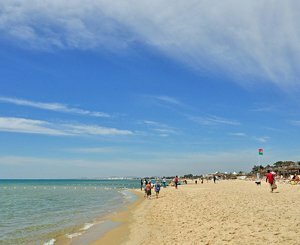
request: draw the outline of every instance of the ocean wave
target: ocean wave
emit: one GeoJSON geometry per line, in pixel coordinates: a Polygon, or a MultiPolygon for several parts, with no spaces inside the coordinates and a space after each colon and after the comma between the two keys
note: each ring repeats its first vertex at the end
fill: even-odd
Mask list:
{"type": "Polygon", "coordinates": [[[66,234],[66,237],[70,239],[71,239],[78,236],[82,235],[82,233],[78,232],[70,234],[66,234]]]}
{"type": "Polygon", "coordinates": [[[86,223],[82,229],[81,230],[85,231],[89,229],[93,226],[95,225],[91,223],[86,223]]]}
{"type": "Polygon", "coordinates": [[[54,239],[53,239],[49,240],[49,241],[44,243],[44,245],[54,245],[56,240],[54,239]]]}
{"type": "Polygon", "coordinates": [[[124,190],[120,190],[119,193],[121,193],[126,200],[132,201],[136,199],[136,197],[133,193],[128,190],[130,189],[122,189],[124,190]]]}

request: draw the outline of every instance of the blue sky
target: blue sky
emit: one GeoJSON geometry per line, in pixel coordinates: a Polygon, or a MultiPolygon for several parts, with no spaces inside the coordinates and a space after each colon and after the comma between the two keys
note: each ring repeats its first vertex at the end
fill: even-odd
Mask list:
{"type": "Polygon", "coordinates": [[[220,171],[249,171],[255,163],[267,164],[280,160],[300,160],[299,151],[300,104],[298,99],[299,87],[300,35],[298,25],[300,4],[293,1],[276,2],[272,1],[176,1],[154,1],[148,2],[135,0],[118,2],[89,0],[85,1],[25,1],[5,0],[0,2],[0,169],[0,178],[66,178],[89,177],[199,174],[220,171]],[[258,148],[264,148],[264,157],[258,158],[258,148]]]}

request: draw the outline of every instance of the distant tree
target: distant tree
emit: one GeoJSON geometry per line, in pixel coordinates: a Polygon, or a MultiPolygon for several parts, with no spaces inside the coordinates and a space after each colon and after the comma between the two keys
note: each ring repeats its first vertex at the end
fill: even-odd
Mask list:
{"type": "Polygon", "coordinates": [[[297,164],[295,162],[291,161],[278,161],[274,163],[273,166],[278,167],[290,166],[294,166],[297,164]]]}
{"type": "Polygon", "coordinates": [[[187,174],[182,177],[189,179],[193,178],[193,174],[187,174]]]}
{"type": "Polygon", "coordinates": [[[254,167],[252,169],[252,173],[256,173],[262,171],[260,170],[264,170],[264,167],[261,165],[257,166],[259,165],[254,165],[254,167]]]}
{"type": "Polygon", "coordinates": [[[174,176],[166,176],[166,179],[174,179],[176,177],[174,176]]]}

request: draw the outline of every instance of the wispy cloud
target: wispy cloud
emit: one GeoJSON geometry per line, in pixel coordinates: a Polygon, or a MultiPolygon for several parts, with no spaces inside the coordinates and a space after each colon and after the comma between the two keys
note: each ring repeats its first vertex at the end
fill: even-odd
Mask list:
{"type": "Polygon", "coordinates": [[[142,123],[148,126],[151,130],[156,132],[162,137],[166,137],[171,135],[175,135],[179,133],[179,132],[180,131],[175,128],[170,126],[163,123],[155,122],[157,121],[144,120],[142,123]]]}
{"type": "Polygon", "coordinates": [[[97,112],[75,108],[69,107],[68,105],[57,103],[49,103],[37,102],[21,99],[5,97],[0,97],[0,102],[9,103],[22,106],[27,106],[45,110],[57,111],[58,112],[71,113],[75,114],[91,116],[96,117],[111,117],[107,114],[102,112],[97,112]]]}
{"type": "Polygon", "coordinates": [[[185,109],[183,110],[188,110],[192,109],[192,107],[186,104],[177,98],[167,95],[147,95],[143,97],[145,98],[155,105],[170,109],[175,111],[181,109],[179,110],[185,109]]]}
{"type": "Polygon", "coordinates": [[[103,127],[96,125],[71,124],[58,123],[54,123],[45,121],[28,119],[23,118],[7,117],[0,117],[0,131],[7,132],[23,133],[36,134],[50,135],[55,136],[72,136],[111,135],[132,135],[134,132],[127,130],[121,130],[113,128],[103,127]]]}
{"type": "Polygon", "coordinates": [[[75,153],[93,154],[101,153],[114,153],[122,151],[120,150],[122,149],[118,149],[110,147],[88,147],[86,148],[75,148],[67,149],[64,151],[75,153]]]}
{"type": "Polygon", "coordinates": [[[255,108],[251,109],[251,111],[258,112],[269,112],[274,111],[276,110],[274,106],[258,106],[255,108]]]}
{"type": "Polygon", "coordinates": [[[253,137],[253,139],[262,143],[266,143],[270,138],[271,137],[265,136],[261,137],[253,137]]]}
{"type": "Polygon", "coordinates": [[[203,125],[210,126],[219,125],[223,125],[221,124],[236,126],[241,124],[237,121],[224,118],[216,116],[208,116],[204,117],[198,116],[189,116],[189,118],[190,120],[200,124],[203,125]]]}
{"type": "MultiPolygon", "coordinates": [[[[113,152],[111,159],[100,159],[95,160],[74,158],[70,159],[62,158],[58,158],[32,157],[19,155],[0,155],[0,165],[3,171],[0,172],[0,178],[7,178],[7,176],[15,178],[62,178],[91,177],[116,176],[140,176],[151,175],[155,176],[172,175],[177,174],[179,175],[189,173],[197,174],[210,173],[218,171],[237,172],[241,170],[250,171],[253,166],[257,161],[257,148],[251,148],[249,149],[237,149],[229,151],[197,152],[182,153],[178,152],[149,152],[151,151],[142,152],[141,156],[134,159],[126,157],[122,158],[122,162],[113,152]],[[21,171],[15,171],[16,167],[21,171]]],[[[270,163],[278,161],[278,159],[290,159],[296,161],[300,158],[299,150],[279,152],[268,149],[269,154],[264,155],[265,161],[270,163]]]]}
{"type": "Polygon", "coordinates": [[[289,123],[292,125],[296,126],[300,126],[300,120],[289,120],[289,123]]]}
{"type": "Polygon", "coordinates": [[[63,130],[57,129],[55,129],[51,123],[39,120],[34,120],[21,118],[5,117],[7,118],[1,117],[0,120],[0,131],[9,132],[27,133],[38,134],[53,135],[57,136],[64,135],[70,135],[70,133],[63,130]]]}
{"type": "Polygon", "coordinates": [[[27,1],[3,0],[0,3],[1,14],[0,19],[0,29],[2,33],[12,40],[18,40],[29,47],[44,49],[51,47],[66,49],[92,49],[105,48],[110,49],[127,47],[136,41],[144,43],[157,49],[167,55],[192,66],[196,69],[214,72],[218,70],[236,78],[242,84],[262,78],[279,86],[286,87],[293,85],[299,85],[298,79],[300,71],[294,64],[298,64],[300,60],[300,33],[297,21],[300,17],[300,3],[296,1],[257,1],[249,0],[207,1],[203,0],[195,1],[183,1],[173,4],[172,0],[161,1],[157,0],[151,1],[151,5],[139,0],[115,1],[95,0],[86,0],[84,4],[78,0],[45,0],[41,2],[36,0],[27,1]]]}
{"type": "Polygon", "coordinates": [[[161,102],[162,102],[170,104],[182,106],[184,104],[177,99],[173,97],[167,96],[154,96],[152,97],[161,102]]]}
{"type": "Polygon", "coordinates": [[[237,133],[229,133],[229,135],[240,137],[244,137],[248,136],[244,133],[239,132],[237,133]]]}

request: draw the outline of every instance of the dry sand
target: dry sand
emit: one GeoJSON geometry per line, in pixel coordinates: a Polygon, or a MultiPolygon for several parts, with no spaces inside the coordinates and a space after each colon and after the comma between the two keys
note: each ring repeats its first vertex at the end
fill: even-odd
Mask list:
{"type": "MultiPolygon", "coordinates": [[[[279,184],[277,193],[270,193],[268,184],[264,183],[260,186],[256,186],[254,182],[248,181],[234,180],[236,181],[221,181],[216,184],[212,182],[201,184],[191,184],[180,186],[177,190],[173,187],[162,189],[159,199],[144,200],[136,206],[133,210],[129,210],[122,234],[123,240],[118,239],[118,244],[126,244],[130,245],[141,244],[261,244],[300,244],[300,186],[293,186],[286,184],[279,184]],[[128,236],[126,241],[124,235],[128,236]]],[[[113,244],[119,233],[115,230],[105,235],[106,241],[100,239],[97,244],[113,244]]]]}

